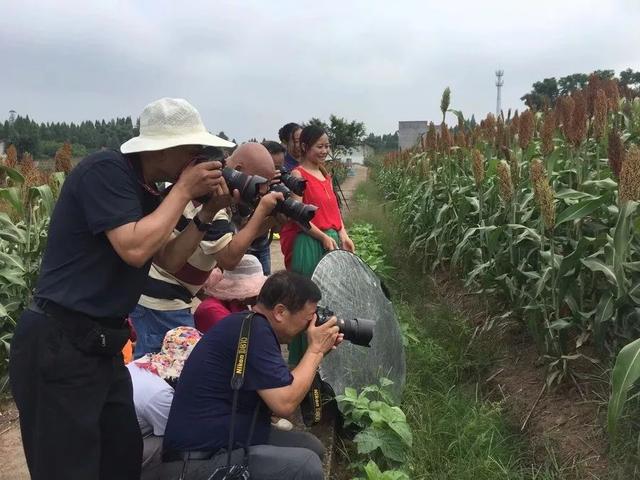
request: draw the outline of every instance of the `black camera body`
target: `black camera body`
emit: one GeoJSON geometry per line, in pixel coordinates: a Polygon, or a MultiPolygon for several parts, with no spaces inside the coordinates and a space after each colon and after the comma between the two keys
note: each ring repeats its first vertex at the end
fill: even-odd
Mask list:
{"type": "Polygon", "coordinates": [[[305,191],[306,187],[307,180],[299,177],[293,176],[290,171],[283,167],[278,169],[280,173],[280,181],[292,192],[296,195],[302,197],[305,191]]]}
{"type": "MultiPolygon", "coordinates": [[[[293,176],[286,170],[281,170],[280,183],[270,185],[268,191],[279,192],[283,194],[285,200],[279,201],[274,211],[280,213],[297,222],[306,229],[311,229],[310,220],[314,217],[317,207],[312,205],[308,205],[291,198],[291,193],[301,196],[306,186],[306,180],[293,176]],[[289,189],[288,184],[294,188],[289,189]]],[[[251,209],[255,209],[259,203],[264,185],[270,183],[266,178],[256,175],[249,175],[226,166],[224,159],[218,157],[217,160],[223,164],[222,175],[230,192],[238,190],[242,203],[251,209]]],[[[206,150],[209,155],[204,155],[196,159],[196,163],[200,163],[213,160],[214,150],[206,150]]],[[[205,203],[212,197],[208,195],[197,199],[199,203],[205,203]]]]}
{"type": "Polygon", "coordinates": [[[289,218],[293,219],[307,229],[311,229],[310,221],[314,216],[317,210],[316,206],[303,203],[291,198],[292,191],[283,183],[271,185],[269,191],[272,192],[279,192],[283,194],[284,200],[278,202],[274,211],[277,213],[281,213],[289,218]]]}
{"type": "MultiPolygon", "coordinates": [[[[337,323],[340,333],[344,334],[344,339],[356,345],[370,347],[370,341],[372,340],[375,325],[375,321],[368,319],[354,319],[348,320],[337,318],[337,323]]],[[[317,318],[315,325],[320,326],[328,321],[332,317],[336,315],[328,307],[318,307],[316,311],[317,318]]]]}

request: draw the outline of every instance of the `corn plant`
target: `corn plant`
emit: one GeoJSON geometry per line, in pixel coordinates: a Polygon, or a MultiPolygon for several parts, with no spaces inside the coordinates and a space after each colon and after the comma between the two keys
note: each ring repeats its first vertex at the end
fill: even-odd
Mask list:
{"type": "Polygon", "coordinates": [[[0,213],[0,392],[6,387],[9,346],[18,317],[29,303],[36,280],[41,258],[46,242],[49,220],[54,204],[54,199],[61,187],[64,177],[61,173],[52,175],[51,184],[39,185],[30,185],[28,179],[16,169],[0,165],[0,197],[9,207],[9,213],[4,212],[0,213]]]}
{"type": "Polygon", "coordinates": [[[578,92],[557,102],[556,108],[541,112],[526,111],[507,120],[489,115],[473,130],[459,122],[457,131],[439,135],[430,126],[418,150],[390,155],[375,176],[402,231],[410,241],[409,252],[422,264],[424,272],[446,267],[463,276],[468,287],[484,295],[497,295],[510,304],[509,310],[527,326],[547,363],[549,385],[572,377],[572,362],[581,358],[595,362],[610,358],[622,345],[640,337],[640,264],[637,260],[640,247],[636,233],[640,195],[640,151],[633,145],[640,140],[640,99],[619,99],[617,89],[578,92]],[[586,356],[584,345],[593,344],[602,358],[586,356]],[[454,145],[447,138],[456,138],[454,145]]]}

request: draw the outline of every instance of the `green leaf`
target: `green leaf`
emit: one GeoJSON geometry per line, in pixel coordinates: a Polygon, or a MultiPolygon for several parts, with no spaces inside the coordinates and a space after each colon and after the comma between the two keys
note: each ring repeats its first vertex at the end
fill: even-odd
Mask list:
{"type": "Polygon", "coordinates": [[[582,237],[578,243],[578,244],[573,252],[562,259],[559,269],[559,276],[562,277],[575,268],[579,265],[582,258],[587,245],[592,242],[586,239],[587,238],[582,237]]]}
{"type": "Polygon", "coordinates": [[[618,184],[614,180],[610,178],[599,180],[591,180],[583,182],[581,186],[588,187],[593,186],[597,188],[609,190],[613,190],[617,188],[618,184]]]}
{"type": "Polygon", "coordinates": [[[370,480],[378,479],[382,477],[382,473],[379,468],[377,464],[372,460],[370,460],[364,469],[367,476],[367,479],[370,480]]]}
{"type": "Polygon", "coordinates": [[[605,197],[601,196],[594,199],[586,200],[574,205],[572,205],[564,209],[558,216],[556,220],[556,225],[559,225],[563,223],[581,219],[597,210],[605,201],[605,197]]]}
{"type": "Polygon", "coordinates": [[[354,441],[357,445],[357,450],[359,454],[366,454],[370,453],[375,450],[382,447],[384,439],[381,431],[376,429],[369,428],[359,433],[354,437],[354,441]]]}
{"type": "Polygon", "coordinates": [[[604,345],[605,329],[605,322],[609,321],[613,318],[615,307],[615,300],[612,294],[608,292],[602,296],[596,308],[595,315],[593,320],[594,340],[595,343],[598,348],[602,348],[604,345]]]}
{"type": "Polygon", "coordinates": [[[54,198],[53,193],[49,185],[41,185],[39,186],[35,186],[30,188],[29,193],[29,198],[31,202],[35,202],[39,199],[41,200],[48,215],[52,212],[54,204],[54,198]]]}
{"type": "Polygon", "coordinates": [[[623,348],[618,355],[612,373],[612,392],[608,408],[608,428],[610,436],[614,436],[627,399],[628,392],[631,387],[640,376],[640,338],[630,343],[623,348]]]}
{"type": "Polygon", "coordinates": [[[587,199],[595,199],[594,195],[588,194],[588,193],[575,190],[568,188],[564,188],[555,193],[555,197],[562,200],[571,202],[572,201],[577,201],[587,199]]]}
{"type": "Polygon", "coordinates": [[[8,177],[15,183],[21,185],[25,181],[24,177],[17,169],[9,167],[5,165],[0,164],[0,171],[5,175],[3,176],[8,177]]]}
{"type": "Polygon", "coordinates": [[[597,258],[589,257],[580,261],[593,272],[602,272],[609,281],[615,285],[617,285],[617,280],[614,272],[612,268],[608,265],[607,265],[597,258]]]}
{"type": "Polygon", "coordinates": [[[24,210],[20,194],[20,190],[15,187],[8,187],[6,188],[0,188],[0,199],[3,199],[9,202],[16,212],[22,217],[24,210]]]}

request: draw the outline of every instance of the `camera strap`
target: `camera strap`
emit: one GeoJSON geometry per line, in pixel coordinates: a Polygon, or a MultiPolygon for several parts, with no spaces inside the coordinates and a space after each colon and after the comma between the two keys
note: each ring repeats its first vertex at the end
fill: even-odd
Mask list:
{"type": "MultiPolygon", "coordinates": [[[[228,446],[227,450],[226,467],[231,466],[231,456],[234,444],[234,435],[239,391],[243,384],[248,356],[248,351],[251,327],[251,322],[255,314],[254,312],[250,312],[243,319],[237,346],[231,381],[231,387],[233,391],[232,407],[231,414],[228,446]]],[[[244,448],[244,454],[243,461],[244,465],[248,465],[248,451],[250,446],[262,400],[259,398],[253,414],[248,434],[244,448]]],[[[183,466],[180,480],[185,480],[187,471],[187,465],[190,459],[189,453],[183,459],[183,466]]]]}
{"type": "Polygon", "coordinates": [[[322,380],[319,372],[316,372],[309,391],[303,400],[301,407],[301,411],[304,424],[309,427],[320,422],[322,418],[322,380]]]}
{"type": "MultiPolygon", "coordinates": [[[[251,328],[251,322],[255,314],[251,312],[244,317],[240,331],[231,381],[231,386],[233,393],[232,407],[226,465],[231,465],[231,456],[234,444],[235,425],[239,392],[244,382],[248,352],[251,328]]],[[[244,448],[245,453],[244,458],[244,463],[247,463],[248,457],[248,450],[250,445],[261,404],[260,397],[253,414],[252,420],[244,448]]]]}

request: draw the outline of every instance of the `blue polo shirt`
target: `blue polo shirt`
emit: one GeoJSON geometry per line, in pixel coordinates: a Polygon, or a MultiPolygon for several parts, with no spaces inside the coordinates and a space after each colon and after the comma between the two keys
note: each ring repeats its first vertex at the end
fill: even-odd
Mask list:
{"type": "Polygon", "coordinates": [[[286,169],[290,172],[294,169],[299,166],[299,162],[292,156],[287,152],[285,155],[283,166],[286,169]]]}
{"type": "MultiPolygon", "coordinates": [[[[230,424],[233,392],[230,384],[242,321],[248,312],[230,314],[213,328],[209,330],[194,348],[184,366],[176,389],[165,432],[164,443],[165,449],[184,451],[205,450],[218,450],[227,447],[230,424]]],[[[244,383],[239,393],[236,417],[235,440],[236,447],[245,445],[254,410],[260,399],[257,390],[283,387],[292,384],[293,378],[282,356],[279,343],[271,326],[264,316],[256,314],[252,321],[244,383]]],[[[270,411],[263,405],[257,420],[251,445],[266,444],[270,428],[270,411]]]]}
{"type": "Polygon", "coordinates": [[[134,168],[136,158],[128,158],[116,151],[100,151],[85,158],[72,170],[65,181],[51,217],[46,248],[43,257],[35,294],[36,298],[52,301],[64,307],[94,317],[123,317],[129,314],[136,305],[149,270],[151,261],[141,268],[131,267],[117,254],[104,232],[128,223],[138,221],[157,207],[159,199],[144,189],[134,168]]]}

